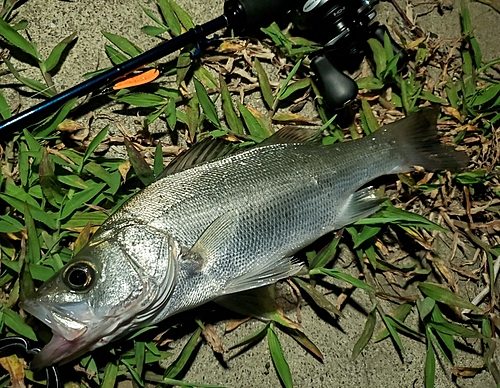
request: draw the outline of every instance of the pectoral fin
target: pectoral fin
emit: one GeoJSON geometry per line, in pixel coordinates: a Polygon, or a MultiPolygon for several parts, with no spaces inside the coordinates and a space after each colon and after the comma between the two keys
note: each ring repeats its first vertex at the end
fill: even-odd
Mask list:
{"type": "Polygon", "coordinates": [[[278,260],[266,262],[265,265],[256,266],[249,272],[233,280],[226,288],[224,293],[225,295],[265,286],[275,283],[280,280],[291,276],[299,272],[303,265],[302,263],[298,262],[291,257],[285,257],[278,260]]]}
{"type": "MultiPolygon", "coordinates": [[[[204,265],[231,266],[234,262],[234,258],[231,254],[232,250],[230,247],[238,237],[239,231],[243,230],[238,224],[240,219],[245,219],[245,212],[251,210],[239,209],[225,213],[214,221],[205,231],[191,249],[191,252],[200,256],[203,260],[204,265]]],[[[257,261],[249,257],[247,260],[253,264],[247,272],[233,279],[226,280],[220,279],[227,282],[221,295],[225,295],[265,286],[271,284],[295,274],[302,268],[302,264],[298,262],[291,257],[285,257],[276,259],[271,257],[267,261],[263,258],[257,261]]]]}

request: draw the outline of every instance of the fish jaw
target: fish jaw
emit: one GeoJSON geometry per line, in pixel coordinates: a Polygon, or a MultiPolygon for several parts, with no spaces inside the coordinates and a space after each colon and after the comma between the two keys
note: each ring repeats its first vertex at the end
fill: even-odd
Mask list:
{"type": "MultiPolygon", "coordinates": [[[[74,304],[65,307],[45,306],[36,299],[27,299],[22,304],[22,308],[43,322],[51,328],[53,333],[52,339],[40,352],[36,354],[31,365],[34,370],[39,370],[50,365],[54,364],[67,362],[77,357],[88,350],[98,339],[93,333],[94,331],[89,323],[84,323],[70,317],[74,314],[74,310],[82,310],[85,306],[74,304]]],[[[91,321],[89,316],[86,321],[91,321]]]]}
{"type": "Polygon", "coordinates": [[[56,364],[63,360],[67,362],[73,359],[83,352],[85,352],[85,347],[78,339],[70,341],[65,338],[60,334],[53,330],[53,335],[51,341],[46,345],[43,348],[40,352],[36,353],[30,365],[31,369],[34,371],[38,371],[53,364],[56,364]]]}

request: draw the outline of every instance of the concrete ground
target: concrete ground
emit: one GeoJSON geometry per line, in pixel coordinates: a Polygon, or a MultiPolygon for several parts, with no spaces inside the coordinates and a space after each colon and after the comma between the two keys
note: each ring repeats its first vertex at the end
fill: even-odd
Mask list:
{"type": "MultiPolygon", "coordinates": [[[[403,338],[406,354],[400,357],[389,339],[377,344],[371,343],[354,362],[350,360],[352,348],[363,329],[368,302],[362,291],[355,291],[343,312],[345,316],[334,325],[319,318],[311,308],[306,305],[302,310],[302,323],[308,336],[322,351],[326,359],[321,364],[286,335],[280,336],[296,387],[368,387],[375,388],[424,387],[425,345],[403,338]]],[[[150,48],[154,41],[140,32],[139,28],[150,23],[140,7],[155,8],[154,0],[79,0],[71,1],[49,0],[27,0],[18,10],[19,16],[28,20],[31,37],[38,45],[43,56],[47,56],[51,47],[75,30],[79,39],[54,80],[61,91],[81,81],[82,74],[95,70],[106,63],[104,51],[105,39],[99,31],[104,30],[125,36],[150,48]]],[[[221,364],[207,344],[202,345],[193,365],[185,377],[189,381],[217,384],[229,387],[279,387],[280,383],[271,362],[266,341],[233,358],[234,352],[225,355],[226,367],[221,364]]],[[[436,35],[444,44],[453,45],[460,36],[459,13],[460,0],[432,0],[427,2],[412,0],[410,9],[416,21],[423,29],[436,35]],[[444,6],[442,14],[438,8],[439,3],[444,6]]],[[[472,22],[478,39],[482,46],[485,60],[500,57],[500,16],[491,9],[478,3],[471,3],[472,22]]],[[[487,372],[481,372],[476,378],[452,381],[450,367],[443,362],[437,369],[436,387],[495,387],[494,381],[487,372]]],[[[205,22],[221,14],[223,6],[222,0],[178,0],[179,4],[189,12],[197,23],[205,22]]],[[[224,347],[228,347],[263,325],[260,321],[252,320],[233,332],[223,337],[224,347]]],[[[390,3],[383,3],[379,6],[380,16],[390,28],[403,29],[403,24],[390,3]]],[[[460,352],[455,360],[458,365],[471,366],[481,365],[481,360],[460,352]]],[[[186,339],[171,344],[176,353],[182,348],[186,339]]],[[[216,330],[222,335],[223,326],[219,325],[216,330]]],[[[398,1],[405,10],[406,1],[398,1]]]]}

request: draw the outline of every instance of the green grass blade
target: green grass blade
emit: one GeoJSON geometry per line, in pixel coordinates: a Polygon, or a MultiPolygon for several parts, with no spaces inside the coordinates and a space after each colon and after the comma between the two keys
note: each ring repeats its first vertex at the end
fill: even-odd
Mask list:
{"type": "Polygon", "coordinates": [[[232,101],[231,96],[224,78],[223,78],[221,74],[219,79],[221,92],[222,104],[223,109],[225,118],[231,130],[236,134],[244,135],[244,129],[243,124],[240,119],[237,115],[234,108],[232,101]]]}
{"type": "Polygon", "coordinates": [[[117,101],[132,105],[138,107],[146,108],[162,106],[166,104],[167,100],[163,97],[148,93],[135,92],[133,93],[129,93],[116,99],[117,101]]]}
{"type": "Polygon", "coordinates": [[[302,60],[299,60],[294,66],[290,72],[287,76],[283,84],[279,90],[277,94],[277,100],[281,100],[283,95],[286,93],[287,89],[289,86],[290,82],[297,72],[300,67],[302,63],[302,60]]]}
{"type": "Polygon", "coordinates": [[[118,65],[128,60],[128,57],[114,47],[110,45],[105,45],[105,51],[111,61],[114,65],[118,65]]]}
{"type": "Polygon", "coordinates": [[[158,177],[164,169],[163,162],[163,158],[162,145],[159,141],[155,149],[154,160],[153,170],[155,177],[158,177]]]}
{"type": "Polygon", "coordinates": [[[162,23],[162,21],[158,18],[156,17],[154,13],[150,10],[144,7],[141,7],[144,13],[156,23],[160,26],[165,30],[168,28],[162,23]]]}
{"type": "Polygon", "coordinates": [[[380,315],[383,321],[386,328],[390,334],[391,337],[399,350],[402,354],[405,354],[405,350],[402,343],[401,339],[394,326],[393,325],[393,321],[386,315],[383,312],[379,311],[380,315]]]}
{"type": "Polygon", "coordinates": [[[201,335],[202,329],[198,327],[195,332],[194,332],[176,360],[167,368],[164,374],[164,378],[169,378],[173,379],[179,374],[186,365],[194,353],[199,341],[201,335]]]}
{"type": "Polygon", "coordinates": [[[120,186],[121,181],[121,177],[118,171],[111,173],[109,172],[99,164],[93,162],[89,162],[85,165],[84,170],[90,173],[101,180],[105,182],[110,188],[109,193],[113,195],[117,192],[120,186]]]}
{"type": "Polygon", "coordinates": [[[169,29],[171,34],[175,37],[181,34],[182,30],[181,29],[181,25],[176,15],[173,10],[171,2],[168,0],[158,0],[158,4],[160,8],[161,13],[169,29]]]}
{"type": "Polygon", "coordinates": [[[368,43],[370,47],[372,52],[376,70],[375,71],[377,77],[380,78],[387,65],[387,57],[386,52],[380,41],[374,38],[368,39],[368,43]]]}
{"type": "Polygon", "coordinates": [[[130,162],[137,176],[146,187],[156,179],[153,172],[149,165],[141,154],[130,141],[125,136],[124,143],[126,147],[129,159],[130,162]]]}
{"type": "Polygon", "coordinates": [[[101,384],[101,388],[114,388],[115,386],[116,381],[118,372],[118,366],[115,362],[111,361],[113,362],[108,362],[108,363],[105,368],[104,374],[104,378],[101,384]]]}
{"type": "Polygon", "coordinates": [[[146,34],[153,37],[156,37],[168,31],[168,29],[162,27],[152,26],[143,26],[145,27],[141,27],[141,31],[146,34]]]}
{"type": "Polygon", "coordinates": [[[0,33],[9,43],[23,51],[34,58],[37,62],[41,62],[40,56],[33,44],[32,44],[21,35],[4,20],[0,17],[0,33]]]}
{"type": "Polygon", "coordinates": [[[310,271],[310,275],[320,274],[320,273],[340,279],[353,285],[358,288],[362,289],[369,292],[375,292],[375,290],[369,285],[363,281],[358,279],[337,269],[316,268],[310,271]]]}
{"type": "Polygon", "coordinates": [[[335,235],[335,237],[325,250],[324,248],[309,261],[309,269],[320,268],[324,267],[333,260],[336,254],[338,245],[340,241],[341,235],[341,231],[335,235]]]}
{"type": "Polygon", "coordinates": [[[279,327],[282,331],[290,336],[297,342],[306,350],[314,356],[320,360],[323,361],[324,358],[321,352],[317,346],[302,332],[300,330],[280,325],[279,327]]]}
{"type": "Polygon", "coordinates": [[[61,220],[65,219],[73,213],[78,209],[98,195],[106,186],[105,182],[100,184],[89,185],[89,188],[81,191],[77,193],[67,202],[65,204],[61,212],[61,220]]]}
{"type": "Polygon", "coordinates": [[[436,360],[431,338],[432,334],[429,328],[426,329],[427,339],[426,359],[425,364],[425,388],[434,388],[435,376],[436,360]]]}
{"type": "Polygon", "coordinates": [[[177,113],[175,100],[173,98],[169,98],[169,100],[163,111],[164,114],[168,125],[169,129],[173,131],[174,130],[177,123],[177,113]]]}
{"type": "Polygon", "coordinates": [[[0,116],[5,120],[11,117],[12,115],[11,109],[10,108],[5,98],[1,92],[0,93],[0,116]]]}
{"type": "Polygon", "coordinates": [[[137,384],[141,387],[145,386],[144,385],[144,382],[140,376],[130,363],[126,360],[124,359],[119,360],[124,364],[130,373],[137,384]]]}
{"type": "Polygon", "coordinates": [[[429,325],[438,332],[451,335],[457,335],[466,338],[485,338],[482,334],[474,330],[449,322],[430,322],[429,325]]]}
{"type": "Polygon", "coordinates": [[[2,215],[4,216],[0,216],[0,233],[16,233],[24,229],[24,226],[17,220],[7,215],[2,215]]]}
{"type": "Polygon", "coordinates": [[[255,141],[259,142],[267,138],[269,135],[267,131],[264,127],[246,106],[242,105],[238,100],[237,105],[240,112],[242,116],[246,126],[250,134],[255,141]]]}
{"type": "Polygon", "coordinates": [[[15,332],[31,340],[37,341],[37,337],[31,327],[27,325],[24,321],[18,314],[11,310],[6,308],[2,309],[5,325],[15,332]]]}
{"type": "Polygon", "coordinates": [[[247,336],[240,341],[233,345],[227,350],[229,350],[242,346],[252,343],[256,343],[260,341],[263,337],[264,338],[267,332],[269,325],[270,324],[266,324],[265,326],[251,334],[247,336]]]}
{"type": "MultiPolygon", "coordinates": [[[[35,220],[43,223],[51,229],[53,230],[57,229],[57,224],[54,218],[53,213],[47,212],[43,210],[37,204],[36,206],[28,202],[29,211],[35,220]]],[[[23,214],[24,214],[24,209],[25,202],[24,200],[0,193],[0,198],[6,202],[11,206],[23,214]]]]}
{"type": "Polygon", "coordinates": [[[112,43],[118,47],[123,52],[132,57],[140,55],[144,51],[127,39],[118,35],[104,31],[101,31],[104,36],[112,43]]]}
{"type": "Polygon", "coordinates": [[[191,64],[192,62],[191,58],[191,54],[188,49],[189,48],[185,48],[179,55],[177,59],[177,63],[176,84],[179,86],[185,79],[187,75],[191,68],[191,64]]]}
{"type": "Polygon", "coordinates": [[[261,64],[257,56],[254,61],[254,66],[257,73],[258,78],[261,91],[263,97],[266,104],[269,109],[272,109],[274,104],[274,99],[272,89],[267,74],[261,64]]]}
{"type": "Polygon", "coordinates": [[[297,285],[309,295],[318,306],[336,315],[343,317],[343,313],[334,306],[325,296],[310,284],[297,277],[294,277],[293,280],[297,285]]]}
{"type": "Polygon", "coordinates": [[[48,57],[44,62],[45,68],[46,66],[46,71],[50,72],[52,70],[56,67],[61,59],[63,53],[69,45],[69,44],[75,40],[76,36],[76,32],[75,32],[65,38],[54,47],[48,57]]]}
{"type": "Polygon", "coordinates": [[[270,325],[267,330],[268,345],[274,365],[278,373],[280,379],[283,384],[287,388],[293,388],[293,382],[289,366],[284,356],[283,349],[279,340],[276,334],[273,329],[272,325],[270,325]]]}
{"type": "Polygon", "coordinates": [[[309,78],[305,78],[290,84],[287,87],[283,92],[283,93],[279,95],[279,101],[284,100],[290,96],[294,93],[300,90],[310,87],[311,83],[311,79],[309,78]]]}
{"type": "Polygon", "coordinates": [[[479,311],[478,307],[467,301],[462,298],[456,294],[437,285],[429,283],[420,283],[418,286],[421,291],[427,296],[441,303],[451,306],[455,306],[460,308],[469,309],[475,311],[479,311]]]}
{"type": "Polygon", "coordinates": [[[375,77],[371,76],[366,76],[368,77],[364,77],[357,80],[356,81],[357,84],[359,89],[376,90],[382,89],[385,86],[383,82],[379,79],[375,77]]]}
{"type": "Polygon", "coordinates": [[[351,361],[357,358],[357,357],[363,350],[369,342],[373,335],[374,330],[376,322],[376,308],[373,308],[371,312],[370,312],[368,316],[362,333],[355,345],[354,345],[351,357],[351,361]]]}
{"type": "Polygon", "coordinates": [[[214,104],[208,95],[207,91],[203,85],[198,79],[195,78],[193,79],[196,91],[197,96],[201,106],[206,116],[217,128],[221,129],[221,124],[218,117],[217,111],[214,104]]]}
{"type": "Polygon", "coordinates": [[[106,125],[92,140],[86,150],[84,154],[82,162],[80,163],[79,172],[81,172],[83,168],[85,163],[101,143],[103,141],[107,134],[109,129],[109,125],[106,125]]]}
{"type": "Polygon", "coordinates": [[[49,203],[56,208],[59,208],[59,206],[62,202],[64,196],[61,191],[61,187],[59,185],[48,153],[46,149],[44,149],[42,155],[39,166],[39,177],[40,185],[43,194],[49,203]]]}
{"type": "Polygon", "coordinates": [[[66,118],[73,107],[77,100],[76,98],[69,101],[53,115],[50,119],[33,130],[33,135],[37,138],[43,139],[49,136],[53,132],[57,129],[58,125],[66,118]]]}
{"type": "Polygon", "coordinates": [[[171,7],[177,17],[179,21],[186,30],[192,29],[196,27],[190,15],[173,0],[169,0],[170,4],[171,7]]]}
{"type": "Polygon", "coordinates": [[[447,230],[440,226],[417,214],[406,211],[395,207],[387,202],[382,205],[382,209],[370,217],[356,221],[354,225],[370,225],[391,223],[403,226],[418,226],[430,231],[435,230],[446,232],[447,230]]]}
{"type": "Polygon", "coordinates": [[[135,365],[138,376],[141,376],[141,380],[142,380],[143,372],[145,364],[145,354],[146,352],[145,343],[141,341],[136,341],[135,344],[135,365]]]}
{"type": "Polygon", "coordinates": [[[370,105],[367,100],[365,98],[361,99],[362,105],[362,111],[360,112],[362,120],[363,124],[364,123],[363,127],[365,131],[366,135],[368,135],[372,133],[378,129],[380,127],[374,115],[370,105]]]}
{"type": "Polygon", "coordinates": [[[28,238],[27,247],[26,261],[29,263],[38,264],[40,260],[41,256],[41,250],[37,230],[32,216],[30,210],[29,206],[26,202],[24,205],[24,214],[26,226],[27,234],[28,238]]]}
{"type": "MultiPolygon", "coordinates": [[[[391,315],[396,319],[400,321],[404,321],[411,311],[413,306],[411,304],[405,303],[400,305],[393,311],[391,315]]],[[[386,338],[389,337],[390,333],[385,327],[377,336],[375,339],[375,343],[381,341],[386,338]]]]}

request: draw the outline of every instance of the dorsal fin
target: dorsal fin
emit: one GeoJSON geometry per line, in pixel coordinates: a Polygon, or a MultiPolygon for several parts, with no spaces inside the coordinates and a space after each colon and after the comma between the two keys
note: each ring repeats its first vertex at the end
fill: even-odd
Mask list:
{"type": "Polygon", "coordinates": [[[285,126],[263,141],[258,146],[266,146],[275,144],[302,143],[313,141],[316,134],[318,134],[318,129],[306,128],[301,128],[293,126],[285,126]]]}
{"type": "MultiPolygon", "coordinates": [[[[185,170],[196,165],[214,160],[234,153],[240,152],[244,149],[235,146],[235,144],[220,138],[207,138],[193,146],[175,158],[162,172],[157,178],[157,180],[169,175],[185,170]]],[[[290,126],[286,126],[281,129],[257,145],[257,147],[267,146],[275,144],[292,143],[303,143],[311,141],[318,132],[318,129],[307,129],[290,126]]]]}
{"type": "Polygon", "coordinates": [[[229,142],[219,138],[214,139],[212,138],[207,138],[202,141],[197,143],[193,146],[178,156],[169,164],[167,166],[157,178],[157,180],[169,175],[182,171],[199,164],[211,161],[238,151],[237,147],[234,147],[234,143],[229,142]]]}

